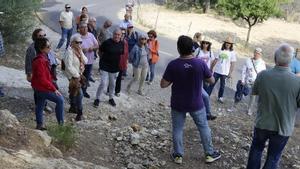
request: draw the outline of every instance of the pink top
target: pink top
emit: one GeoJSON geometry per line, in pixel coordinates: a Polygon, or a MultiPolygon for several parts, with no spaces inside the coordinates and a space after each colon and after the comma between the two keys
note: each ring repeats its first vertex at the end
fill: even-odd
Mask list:
{"type": "MultiPolygon", "coordinates": [[[[92,48],[98,47],[98,43],[96,39],[92,33],[88,32],[88,34],[84,36],[81,36],[82,40],[82,47],[83,49],[88,48],[94,47],[92,48]]],[[[86,64],[89,65],[89,64],[93,64],[94,60],[95,53],[94,55],[95,50],[90,52],[84,52],[85,56],[87,57],[88,61],[86,64]]]]}

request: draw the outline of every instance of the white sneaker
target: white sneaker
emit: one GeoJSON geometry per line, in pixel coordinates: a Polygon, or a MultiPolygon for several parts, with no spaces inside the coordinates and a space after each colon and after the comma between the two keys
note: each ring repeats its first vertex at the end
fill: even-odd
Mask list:
{"type": "Polygon", "coordinates": [[[219,99],[218,97],[218,102],[223,103],[224,103],[224,99],[225,98],[221,97],[219,99]]]}
{"type": "Polygon", "coordinates": [[[251,116],[253,114],[251,109],[248,109],[247,112],[248,115],[251,116]]]}

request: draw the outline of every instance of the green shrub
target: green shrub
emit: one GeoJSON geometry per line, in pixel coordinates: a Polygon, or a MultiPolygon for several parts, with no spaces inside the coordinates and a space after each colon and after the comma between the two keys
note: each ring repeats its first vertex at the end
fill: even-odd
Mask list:
{"type": "Polygon", "coordinates": [[[34,12],[40,8],[41,4],[41,0],[0,0],[0,12],[4,12],[4,13],[0,18],[0,29],[6,43],[11,43],[24,42],[30,35],[32,31],[33,26],[35,26],[35,21],[36,21],[34,12]]]}
{"type": "Polygon", "coordinates": [[[66,124],[62,126],[54,124],[49,126],[47,131],[48,131],[49,136],[51,136],[55,144],[57,144],[57,145],[65,150],[67,150],[73,147],[75,143],[76,135],[75,129],[73,125],[69,124],[66,124]]]}

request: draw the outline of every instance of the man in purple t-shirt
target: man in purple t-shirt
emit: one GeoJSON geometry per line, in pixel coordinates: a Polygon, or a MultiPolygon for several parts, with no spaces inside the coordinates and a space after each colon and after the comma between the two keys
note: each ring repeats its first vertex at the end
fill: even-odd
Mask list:
{"type": "Polygon", "coordinates": [[[192,55],[193,47],[193,42],[191,38],[187,36],[179,36],[177,43],[177,47],[180,57],[170,62],[167,67],[161,81],[161,88],[165,88],[172,84],[171,102],[172,130],[174,152],[171,155],[175,163],[180,164],[182,163],[183,149],[183,129],[186,116],[186,113],[189,112],[195,123],[200,133],[201,140],[205,153],[206,159],[206,163],[210,163],[213,162],[221,157],[220,153],[214,150],[212,143],[211,135],[211,131],[208,125],[202,97],[202,88],[203,80],[209,83],[214,83],[214,79],[212,75],[205,62],[201,60],[196,58],[192,55]]]}

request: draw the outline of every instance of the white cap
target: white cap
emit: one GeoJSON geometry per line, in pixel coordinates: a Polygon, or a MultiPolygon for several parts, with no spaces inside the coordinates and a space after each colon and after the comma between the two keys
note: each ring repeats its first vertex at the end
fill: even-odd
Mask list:
{"type": "Polygon", "coordinates": [[[74,41],[78,42],[82,42],[82,39],[80,34],[74,34],[71,38],[71,42],[75,42],[74,41]]]}

